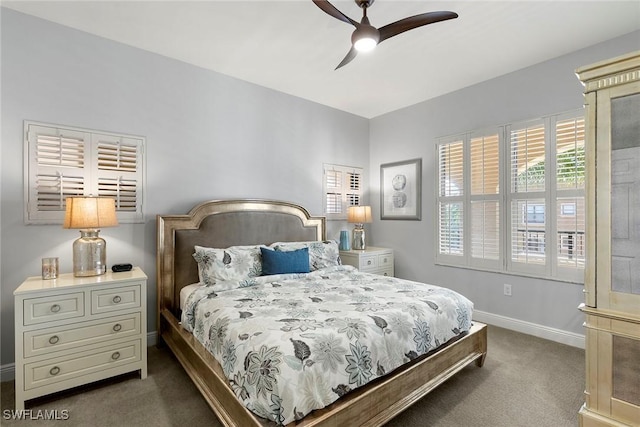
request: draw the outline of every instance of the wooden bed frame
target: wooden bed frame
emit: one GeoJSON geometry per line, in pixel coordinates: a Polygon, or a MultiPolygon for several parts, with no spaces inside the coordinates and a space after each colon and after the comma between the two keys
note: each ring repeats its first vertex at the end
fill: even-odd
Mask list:
{"type": "MultiPolygon", "coordinates": [[[[231,389],[220,365],[208,351],[189,333],[182,328],[179,322],[179,293],[183,286],[198,282],[197,265],[192,257],[194,245],[222,248],[237,245],[269,244],[278,241],[326,240],[325,217],[313,217],[302,207],[287,202],[264,200],[222,200],[202,203],[185,215],[157,215],[157,262],[158,332],[160,340],[169,347],[224,426],[261,426],[275,424],[258,417],[244,407],[231,389]]],[[[381,425],[387,422],[473,361],[480,367],[484,364],[487,348],[486,326],[475,321],[470,332],[435,353],[403,366],[381,378],[344,396],[326,408],[313,412],[291,426],[330,426],[381,425]]]]}

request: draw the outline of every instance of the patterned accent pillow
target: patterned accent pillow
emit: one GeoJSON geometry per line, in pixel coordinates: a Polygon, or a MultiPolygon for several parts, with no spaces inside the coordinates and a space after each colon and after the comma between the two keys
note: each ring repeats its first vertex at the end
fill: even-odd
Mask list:
{"type": "Polygon", "coordinates": [[[193,256],[198,265],[198,271],[200,282],[206,285],[212,285],[219,281],[237,281],[262,275],[262,268],[260,248],[261,244],[253,246],[233,246],[225,249],[211,248],[195,246],[195,252],[193,256]]]}
{"type": "Polygon", "coordinates": [[[338,243],[334,241],[327,241],[323,242],[319,241],[310,241],[306,242],[275,242],[269,246],[279,251],[290,251],[308,247],[309,253],[310,272],[321,269],[340,265],[339,250],[338,243]]]}

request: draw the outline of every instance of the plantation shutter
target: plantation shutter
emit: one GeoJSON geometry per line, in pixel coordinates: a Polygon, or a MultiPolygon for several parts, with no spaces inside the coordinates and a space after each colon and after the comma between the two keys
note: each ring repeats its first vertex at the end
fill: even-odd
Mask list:
{"type": "Polygon", "coordinates": [[[50,125],[25,121],[25,223],[62,223],[66,206],[66,198],[73,196],[109,196],[115,199],[119,222],[134,222],[143,220],[142,204],[143,154],[143,138],[138,138],[94,133],[88,130],[50,125]]]}
{"type": "Polygon", "coordinates": [[[324,178],[325,184],[325,215],[340,215],[342,213],[342,192],[343,188],[342,183],[342,171],[332,169],[328,170],[325,170],[324,178]]]}
{"type": "Polygon", "coordinates": [[[459,134],[437,139],[438,170],[435,178],[436,208],[436,264],[476,268],[480,270],[506,272],[582,283],[585,260],[585,122],[583,109],[525,122],[459,134]]]}
{"type": "Polygon", "coordinates": [[[580,275],[585,265],[585,144],[585,119],[570,117],[556,121],[556,181],[557,185],[556,198],[556,254],[558,270],[558,276],[569,279],[574,279],[580,275]]]}
{"type": "Polygon", "coordinates": [[[471,211],[470,215],[471,221],[471,264],[496,268],[500,268],[500,230],[501,226],[500,221],[500,138],[499,134],[470,137],[470,156],[471,174],[470,185],[471,189],[470,200],[471,211]]]}
{"type": "Polygon", "coordinates": [[[544,122],[539,121],[519,126],[512,127],[509,133],[510,141],[510,259],[514,271],[535,272],[543,272],[546,264],[547,230],[547,210],[545,189],[546,183],[546,128],[544,122]]]}
{"type": "Polygon", "coordinates": [[[347,207],[360,205],[363,193],[362,184],[362,168],[325,164],[323,176],[324,214],[328,219],[341,220],[347,220],[347,207]]]}
{"type": "Polygon", "coordinates": [[[90,137],[88,133],[34,125],[28,127],[26,131],[27,151],[24,156],[27,161],[25,182],[29,184],[26,189],[26,210],[28,222],[54,222],[61,221],[66,205],[66,197],[83,195],[90,181],[90,148],[87,143],[90,137]]]}
{"type": "Polygon", "coordinates": [[[438,248],[437,257],[442,259],[448,257],[464,257],[464,171],[464,143],[460,140],[438,144],[438,180],[439,184],[438,211],[438,248]]]}
{"type": "Polygon", "coordinates": [[[143,204],[139,203],[142,187],[142,145],[140,140],[131,138],[109,135],[93,134],[93,145],[96,149],[97,171],[97,195],[115,198],[116,210],[121,213],[119,217],[134,219],[142,214],[141,209],[143,204]]]}

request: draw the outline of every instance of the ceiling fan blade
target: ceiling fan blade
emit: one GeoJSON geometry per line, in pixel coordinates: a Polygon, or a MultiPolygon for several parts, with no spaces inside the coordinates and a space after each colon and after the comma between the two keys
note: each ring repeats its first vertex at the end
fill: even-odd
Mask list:
{"type": "Polygon", "coordinates": [[[314,3],[322,10],[329,15],[346,23],[351,24],[357,27],[359,23],[345,15],[341,12],[334,6],[326,0],[313,0],[314,3]]]}
{"type": "Polygon", "coordinates": [[[358,52],[353,46],[352,46],[348,53],[340,63],[335,69],[336,70],[352,61],[356,56],[358,52]]]}
{"type": "Polygon", "coordinates": [[[379,43],[389,38],[412,29],[429,24],[451,19],[454,19],[458,17],[457,13],[446,11],[440,11],[436,12],[430,12],[405,18],[379,28],[380,36],[379,43]]]}

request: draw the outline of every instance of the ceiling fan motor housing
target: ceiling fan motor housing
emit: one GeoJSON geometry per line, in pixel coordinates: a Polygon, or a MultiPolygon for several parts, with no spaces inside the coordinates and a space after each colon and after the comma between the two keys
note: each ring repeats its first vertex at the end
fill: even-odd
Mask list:
{"type": "Polygon", "coordinates": [[[357,5],[362,8],[366,8],[370,6],[374,3],[375,0],[354,0],[357,5]]]}

